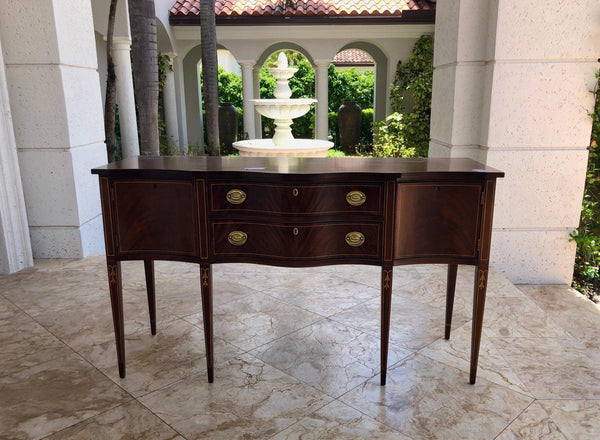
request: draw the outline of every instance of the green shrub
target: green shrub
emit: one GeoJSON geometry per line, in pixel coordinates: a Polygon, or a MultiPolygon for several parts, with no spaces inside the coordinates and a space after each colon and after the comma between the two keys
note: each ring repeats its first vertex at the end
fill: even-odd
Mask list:
{"type": "Polygon", "coordinates": [[[373,132],[374,112],[372,108],[366,108],[362,110],[362,120],[361,134],[360,139],[358,143],[364,146],[372,146],[373,142],[373,132]]]}
{"type": "Polygon", "coordinates": [[[407,147],[403,137],[406,132],[403,117],[400,113],[394,113],[386,118],[386,121],[375,121],[373,124],[373,155],[377,157],[401,157],[408,158],[417,156],[417,152],[415,147],[407,147]]]}
{"type": "Polygon", "coordinates": [[[579,227],[571,235],[571,239],[577,243],[577,249],[574,269],[573,286],[578,290],[596,302],[600,302],[600,274],[599,270],[600,260],[600,152],[597,147],[600,142],[600,72],[596,74],[597,82],[595,90],[595,105],[594,112],[590,115],[593,121],[585,188],[579,227]]]}
{"type": "MultiPolygon", "coordinates": [[[[406,63],[398,63],[395,77],[391,88],[390,97],[392,110],[403,115],[399,134],[405,146],[401,149],[408,151],[414,149],[416,155],[420,157],[426,157],[428,153],[429,143],[430,122],[433,73],[433,36],[423,35],[415,44],[406,63]]],[[[386,150],[381,145],[378,150],[386,150]]]]}
{"type": "Polygon", "coordinates": [[[337,71],[334,65],[330,64],[328,71],[328,86],[329,94],[328,99],[329,111],[337,112],[344,101],[354,101],[362,108],[371,108],[374,101],[374,71],[367,71],[362,73],[353,68],[348,70],[337,71]]]}
{"type": "Polygon", "coordinates": [[[327,157],[345,157],[346,155],[343,151],[334,149],[329,149],[328,152],[327,157]]]}

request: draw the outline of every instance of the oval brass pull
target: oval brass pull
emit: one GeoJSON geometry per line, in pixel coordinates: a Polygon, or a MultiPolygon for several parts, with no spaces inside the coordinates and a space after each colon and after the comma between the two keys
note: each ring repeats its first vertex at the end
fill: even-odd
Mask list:
{"type": "Polygon", "coordinates": [[[355,247],[361,246],[365,241],[365,238],[363,234],[359,232],[355,231],[346,234],[345,239],[346,243],[350,246],[355,247]]]}
{"type": "Polygon", "coordinates": [[[293,235],[296,236],[298,235],[299,231],[297,227],[294,227],[293,230],[293,235]]]}
{"type": "Polygon", "coordinates": [[[242,204],[246,199],[246,194],[243,190],[237,189],[233,189],[229,191],[228,191],[226,195],[226,198],[229,203],[236,205],[242,204]]]}
{"type": "Polygon", "coordinates": [[[359,191],[351,191],[347,193],[346,198],[347,202],[352,206],[359,206],[365,203],[366,199],[366,195],[363,192],[359,191]]]}
{"type": "Polygon", "coordinates": [[[297,188],[293,188],[292,193],[294,197],[297,197],[299,193],[298,189],[297,188]]]}
{"type": "Polygon", "coordinates": [[[228,238],[229,243],[235,246],[240,246],[246,243],[247,239],[247,234],[241,231],[231,231],[233,232],[229,233],[228,238]]]}

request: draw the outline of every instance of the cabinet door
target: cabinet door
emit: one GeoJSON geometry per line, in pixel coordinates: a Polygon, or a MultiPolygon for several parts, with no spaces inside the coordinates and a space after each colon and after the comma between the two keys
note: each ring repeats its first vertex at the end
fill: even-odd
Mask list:
{"type": "Polygon", "coordinates": [[[475,258],[477,254],[477,247],[481,200],[481,185],[477,183],[399,183],[397,192],[394,259],[421,259],[442,260],[446,258],[475,258]]]}
{"type": "Polygon", "coordinates": [[[197,229],[195,225],[195,194],[193,182],[182,181],[114,181],[114,190],[115,223],[118,243],[118,253],[122,255],[131,254],[179,255],[194,256],[198,254],[198,246],[197,229]]]}

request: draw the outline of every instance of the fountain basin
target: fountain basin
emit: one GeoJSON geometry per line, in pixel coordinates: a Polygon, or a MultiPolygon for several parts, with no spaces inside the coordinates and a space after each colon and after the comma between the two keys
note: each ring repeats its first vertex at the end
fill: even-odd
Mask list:
{"type": "Polygon", "coordinates": [[[316,100],[307,98],[303,99],[296,99],[286,98],[284,99],[253,99],[249,101],[254,104],[255,110],[262,115],[268,118],[275,119],[294,119],[304,115],[310,110],[310,105],[316,102],[316,100]]]}
{"type": "Polygon", "coordinates": [[[333,147],[333,142],[321,140],[309,139],[293,139],[287,144],[283,146],[276,146],[271,139],[254,139],[234,142],[233,146],[240,151],[240,156],[269,157],[285,156],[292,157],[326,157],[329,149],[333,147]]]}

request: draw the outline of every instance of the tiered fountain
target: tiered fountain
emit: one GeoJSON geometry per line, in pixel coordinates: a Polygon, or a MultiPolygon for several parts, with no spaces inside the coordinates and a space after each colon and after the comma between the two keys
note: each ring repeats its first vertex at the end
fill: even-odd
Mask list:
{"type": "Polygon", "coordinates": [[[269,69],[276,79],[275,99],[254,99],[250,100],[261,115],[274,120],[276,126],[274,135],[272,139],[256,139],[234,142],[233,146],[239,150],[241,156],[280,156],[303,157],[325,157],[329,148],[333,147],[333,143],[328,141],[311,139],[294,139],[291,129],[292,120],[306,114],[310,109],[310,104],[318,102],[314,99],[292,99],[288,81],[298,69],[288,67],[287,57],[282,51],[278,57],[277,67],[269,69]]]}

